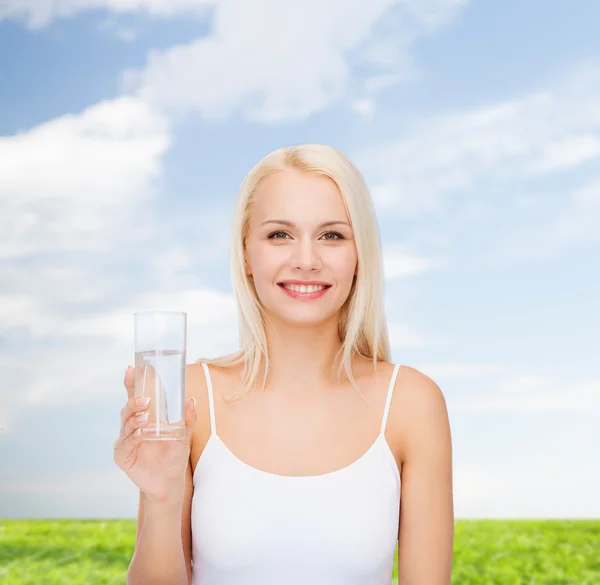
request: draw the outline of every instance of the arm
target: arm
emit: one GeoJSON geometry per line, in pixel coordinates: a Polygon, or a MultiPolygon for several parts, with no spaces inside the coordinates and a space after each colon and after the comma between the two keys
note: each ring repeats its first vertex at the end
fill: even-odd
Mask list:
{"type": "Polygon", "coordinates": [[[451,580],[454,525],[451,433],[445,399],[441,391],[434,381],[416,370],[409,386],[410,413],[407,417],[407,429],[405,441],[405,458],[402,468],[402,476],[398,560],[398,585],[448,585],[451,580]]]}
{"type": "Polygon", "coordinates": [[[142,491],[140,493],[135,550],[127,572],[126,585],[191,585],[191,501],[193,490],[191,466],[189,462],[186,470],[183,500],[156,503],[146,498],[142,491]]]}
{"type": "MultiPolygon", "coordinates": [[[[140,491],[135,550],[127,574],[126,585],[191,585],[192,579],[191,556],[192,539],[191,528],[191,504],[193,492],[193,477],[190,459],[188,459],[182,491],[183,497],[169,502],[156,503],[149,499],[140,491]]],[[[186,369],[186,398],[193,396],[200,403],[195,391],[202,383],[193,364],[187,364],[186,369]]],[[[194,448],[194,433],[190,439],[190,454],[194,448]]]]}

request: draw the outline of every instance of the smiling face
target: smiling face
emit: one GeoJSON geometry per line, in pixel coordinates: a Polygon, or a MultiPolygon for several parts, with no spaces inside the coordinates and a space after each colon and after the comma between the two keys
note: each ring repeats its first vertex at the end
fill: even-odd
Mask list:
{"type": "Polygon", "coordinates": [[[299,326],[315,326],[337,317],[350,292],[357,266],[357,253],[352,231],[340,191],[334,181],[326,177],[288,169],[265,177],[256,190],[245,246],[245,272],[252,276],[259,299],[271,319],[299,326]]]}

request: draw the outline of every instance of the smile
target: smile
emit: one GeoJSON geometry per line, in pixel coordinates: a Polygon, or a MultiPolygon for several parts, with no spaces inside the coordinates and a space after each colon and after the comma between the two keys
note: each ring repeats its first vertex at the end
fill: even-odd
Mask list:
{"type": "Polygon", "coordinates": [[[328,288],[324,285],[306,285],[286,284],[282,284],[283,287],[289,290],[292,290],[296,292],[303,293],[311,293],[328,288]]]}
{"type": "Polygon", "coordinates": [[[293,298],[308,300],[319,298],[324,295],[327,290],[331,287],[331,285],[311,284],[306,285],[293,283],[278,283],[280,288],[287,294],[293,298]]]}

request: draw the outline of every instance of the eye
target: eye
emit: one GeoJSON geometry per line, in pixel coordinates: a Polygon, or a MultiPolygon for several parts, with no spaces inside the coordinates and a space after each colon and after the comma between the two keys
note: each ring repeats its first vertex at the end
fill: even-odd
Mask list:
{"type": "Polygon", "coordinates": [[[334,231],[324,234],[325,239],[330,240],[344,239],[343,235],[337,232],[332,232],[334,231]],[[332,237],[327,237],[329,236],[334,236],[332,237]]]}
{"type": "Polygon", "coordinates": [[[284,239],[288,234],[282,231],[275,231],[277,232],[272,232],[272,233],[268,235],[268,239],[284,239]]]}

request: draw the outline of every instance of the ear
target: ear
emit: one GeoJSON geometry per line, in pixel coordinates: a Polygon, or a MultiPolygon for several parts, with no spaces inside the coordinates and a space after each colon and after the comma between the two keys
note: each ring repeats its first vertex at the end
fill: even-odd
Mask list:
{"type": "Polygon", "coordinates": [[[248,276],[252,276],[252,271],[246,255],[246,253],[244,253],[244,266],[245,274],[248,276]]]}

